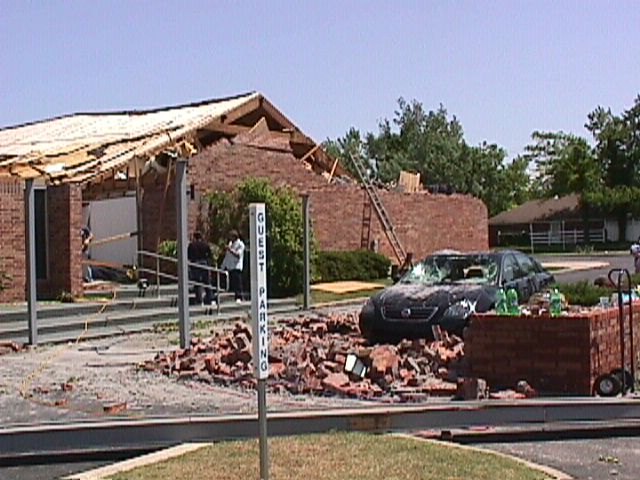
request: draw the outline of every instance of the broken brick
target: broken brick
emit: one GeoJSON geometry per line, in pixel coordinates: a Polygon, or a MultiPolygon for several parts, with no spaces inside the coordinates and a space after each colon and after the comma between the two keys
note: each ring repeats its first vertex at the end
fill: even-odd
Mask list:
{"type": "Polygon", "coordinates": [[[344,387],[350,383],[349,377],[343,373],[332,373],[322,380],[322,385],[328,390],[337,393],[341,393],[344,389],[344,387]]]}
{"type": "MultiPolygon", "coordinates": [[[[358,327],[358,315],[353,313],[327,315],[307,314],[284,320],[270,330],[270,377],[267,384],[271,391],[295,394],[325,393],[365,399],[382,397],[382,401],[412,401],[434,395],[454,395],[457,385],[448,380],[457,378],[456,368],[463,365],[464,353],[462,340],[443,331],[438,342],[430,342],[424,339],[404,340],[396,345],[370,345],[360,335],[358,327]],[[344,369],[348,354],[355,354],[366,367],[364,377],[356,374],[346,375],[344,369]]],[[[211,337],[194,339],[189,350],[176,350],[156,355],[154,359],[140,364],[139,369],[157,372],[177,378],[237,386],[241,388],[255,388],[257,384],[252,367],[251,329],[247,324],[239,322],[225,332],[217,332],[211,337]]]]}
{"type": "Polygon", "coordinates": [[[121,413],[127,410],[127,403],[125,402],[121,402],[123,403],[118,403],[106,405],[103,408],[104,413],[111,415],[116,415],[121,413]]]}

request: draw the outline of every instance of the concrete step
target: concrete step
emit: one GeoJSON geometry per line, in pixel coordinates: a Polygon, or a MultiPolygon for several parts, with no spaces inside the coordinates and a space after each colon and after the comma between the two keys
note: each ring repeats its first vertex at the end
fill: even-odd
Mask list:
{"type": "MultiPolygon", "coordinates": [[[[160,285],[159,288],[154,284],[150,284],[148,288],[143,292],[138,288],[136,284],[129,285],[125,284],[114,284],[104,283],[93,286],[95,284],[85,284],[85,292],[84,296],[88,298],[99,298],[112,297],[114,290],[118,298],[125,299],[138,298],[142,298],[164,297],[169,296],[176,297],[178,293],[178,288],[177,284],[170,284],[160,285]]],[[[225,292],[224,295],[232,295],[231,293],[225,292]]],[[[191,286],[191,291],[194,289],[191,286]]]]}
{"type": "MultiPolygon", "coordinates": [[[[135,330],[150,329],[156,324],[163,323],[177,323],[177,307],[136,310],[125,312],[103,313],[98,315],[57,317],[38,319],[38,343],[75,341],[82,334],[83,339],[89,335],[93,338],[125,333],[135,330]]],[[[193,323],[202,320],[215,321],[245,316],[249,316],[250,302],[239,304],[232,302],[221,304],[220,314],[210,307],[194,306],[190,307],[190,318],[193,323]]],[[[0,340],[11,340],[23,343],[28,340],[28,328],[25,320],[0,324],[0,340]]],[[[269,308],[272,313],[297,311],[298,307],[293,299],[277,299],[270,302],[269,308]]]]}
{"type": "MultiPolygon", "coordinates": [[[[158,296],[158,289],[155,284],[151,284],[145,292],[140,291],[136,284],[127,285],[119,284],[101,283],[95,282],[91,284],[85,284],[85,297],[90,298],[99,298],[110,297],[115,289],[118,298],[140,298],[142,295],[146,298],[154,297],[158,296]]],[[[170,296],[177,296],[178,290],[177,284],[168,284],[159,286],[159,297],[170,296]]]]}
{"type": "MultiPolygon", "coordinates": [[[[38,310],[37,315],[39,319],[67,317],[76,315],[83,316],[104,313],[173,307],[177,307],[177,297],[145,297],[141,298],[133,297],[121,298],[117,296],[107,301],[74,303],[38,304],[38,310]]],[[[0,308],[0,329],[3,323],[21,321],[27,321],[27,306],[0,308]]],[[[225,293],[220,295],[221,306],[233,301],[233,294],[225,293]]],[[[191,296],[190,301],[195,300],[191,296]]]]}

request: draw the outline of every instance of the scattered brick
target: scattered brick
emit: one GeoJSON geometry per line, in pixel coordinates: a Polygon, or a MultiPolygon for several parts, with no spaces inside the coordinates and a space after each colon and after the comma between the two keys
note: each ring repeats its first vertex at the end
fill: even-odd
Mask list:
{"type": "Polygon", "coordinates": [[[105,414],[112,415],[116,415],[122,413],[127,410],[127,403],[125,402],[121,402],[123,403],[119,403],[111,404],[103,406],[103,410],[105,414]]]}
{"type": "Polygon", "coordinates": [[[0,356],[8,354],[22,351],[24,348],[24,346],[12,341],[0,341],[0,356]]]}
{"type": "MultiPolygon", "coordinates": [[[[329,315],[309,314],[279,322],[270,332],[270,375],[268,386],[272,392],[299,394],[335,395],[363,399],[379,398],[402,402],[420,401],[431,396],[453,396],[457,390],[456,379],[459,373],[464,373],[464,351],[461,339],[442,331],[438,341],[416,340],[404,340],[397,344],[369,345],[359,332],[357,313],[342,313],[329,315]],[[356,355],[366,368],[364,377],[344,371],[347,355],[356,355]]],[[[239,322],[226,332],[219,332],[211,338],[193,338],[190,349],[157,354],[155,358],[140,365],[141,370],[160,373],[180,379],[209,382],[252,389],[256,386],[252,364],[251,330],[249,325],[239,322]]]]}
{"type": "Polygon", "coordinates": [[[66,382],[61,384],[61,390],[65,392],[69,392],[74,390],[75,387],[73,383],[69,382],[66,382]]]}
{"type": "Polygon", "coordinates": [[[530,386],[528,382],[524,380],[522,380],[517,383],[516,388],[516,392],[522,394],[527,398],[534,398],[538,396],[537,392],[534,388],[530,386]]]}

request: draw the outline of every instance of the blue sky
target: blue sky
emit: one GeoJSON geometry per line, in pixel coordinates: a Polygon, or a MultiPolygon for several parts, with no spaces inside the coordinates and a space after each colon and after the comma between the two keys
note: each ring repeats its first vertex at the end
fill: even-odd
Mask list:
{"type": "Polygon", "coordinates": [[[475,144],[485,140],[504,146],[512,158],[528,142],[533,129],[563,130],[586,136],[583,126],[588,113],[601,104],[618,112],[631,105],[640,88],[640,1],[333,1],[100,1],[42,1],[0,0],[0,128],[76,111],[113,110],[163,106],[257,90],[264,94],[304,131],[318,141],[343,135],[351,125],[364,131],[376,131],[379,120],[392,117],[399,97],[419,100],[430,110],[442,104],[461,121],[468,141],[475,144]]]}

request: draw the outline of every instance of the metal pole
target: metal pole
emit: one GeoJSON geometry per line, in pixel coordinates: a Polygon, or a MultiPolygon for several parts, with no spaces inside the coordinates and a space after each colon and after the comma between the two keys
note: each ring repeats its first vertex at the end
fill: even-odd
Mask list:
{"type": "Polygon", "coordinates": [[[534,254],[534,247],[533,228],[531,222],[529,225],[530,240],[531,248],[531,254],[534,254]]]}
{"type": "Polygon", "coordinates": [[[34,346],[38,343],[37,320],[37,300],[36,277],[35,228],[35,204],[34,179],[28,179],[25,184],[25,215],[26,245],[26,262],[28,319],[29,337],[29,344],[34,346]]]}
{"type": "Polygon", "coordinates": [[[156,297],[159,298],[160,296],[160,260],[157,256],[156,259],[156,297]]]}
{"type": "Polygon", "coordinates": [[[176,164],[176,192],[177,226],[178,284],[178,306],[180,338],[180,347],[184,349],[188,348],[191,340],[190,321],[189,322],[188,271],[187,248],[188,244],[187,231],[187,216],[188,212],[187,205],[186,176],[187,160],[181,159],[176,164]]]}
{"type": "Polygon", "coordinates": [[[215,297],[216,303],[216,312],[219,316],[220,312],[220,270],[216,270],[216,299],[215,297]]]}
{"type": "Polygon", "coordinates": [[[306,311],[310,306],[310,231],[309,198],[309,194],[305,194],[302,196],[303,208],[303,220],[304,224],[303,231],[304,264],[303,277],[303,307],[306,311]]]}
{"type": "Polygon", "coordinates": [[[267,425],[266,382],[269,375],[268,319],[267,308],[267,266],[266,215],[265,204],[250,204],[250,240],[251,282],[253,362],[257,380],[258,396],[259,442],[260,460],[260,480],[268,480],[269,475],[267,425]]]}
{"type": "Polygon", "coordinates": [[[267,417],[266,413],[267,409],[266,398],[266,379],[258,379],[258,398],[259,420],[259,436],[260,442],[259,446],[260,452],[260,476],[261,480],[268,480],[269,476],[269,461],[268,452],[267,429],[267,417]]]}

